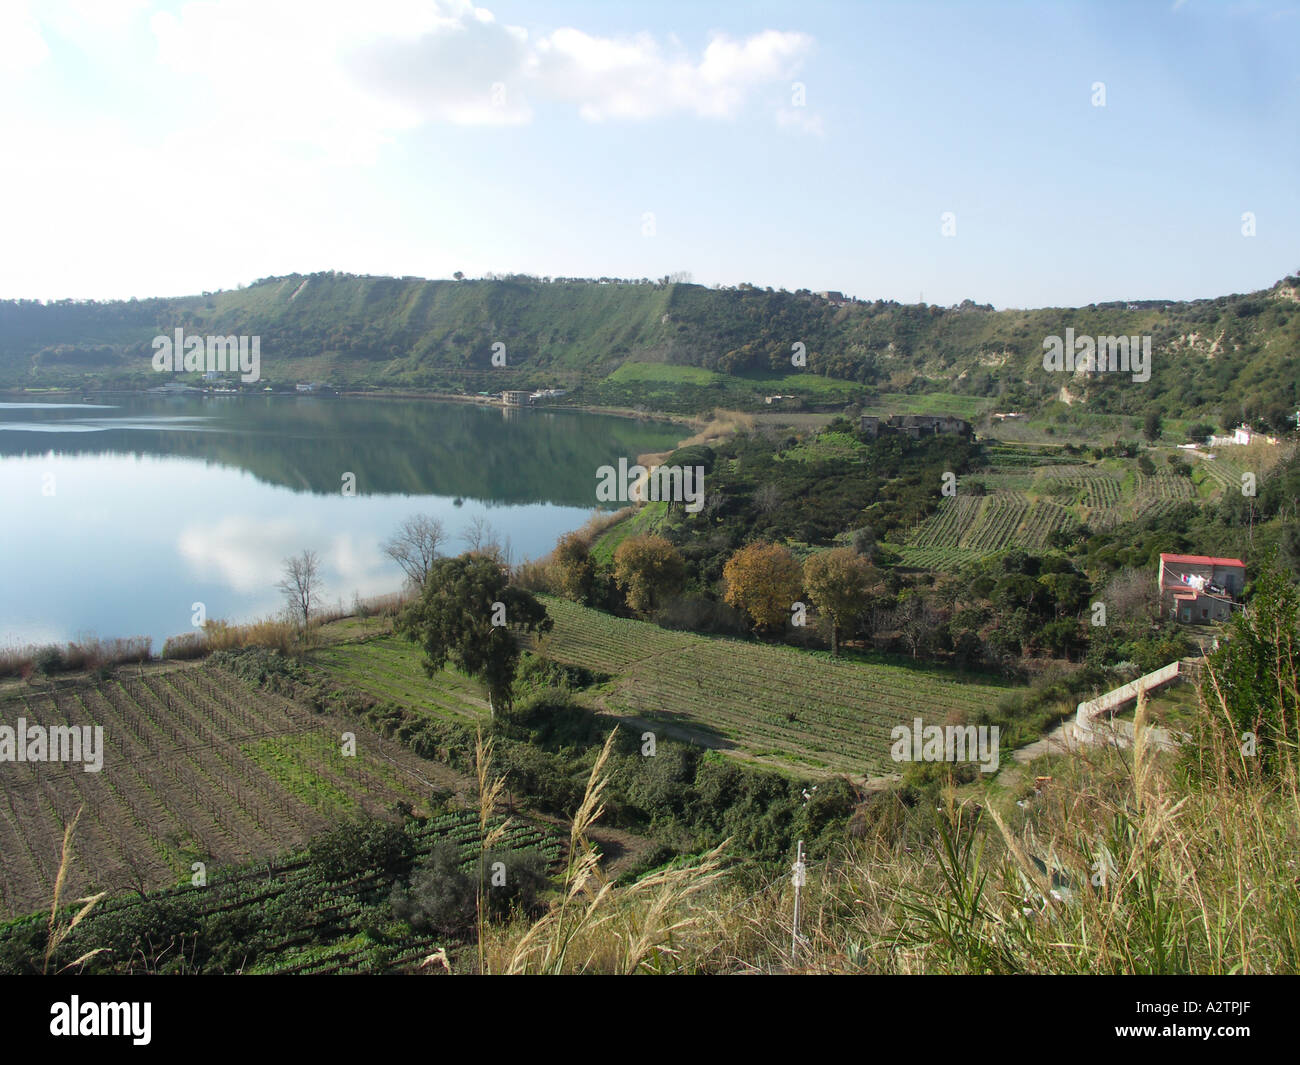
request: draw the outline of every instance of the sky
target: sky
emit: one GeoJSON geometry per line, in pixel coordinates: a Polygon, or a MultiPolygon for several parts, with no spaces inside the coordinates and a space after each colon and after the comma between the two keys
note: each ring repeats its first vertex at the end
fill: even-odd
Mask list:
{"type": "Polygon", "coordinates": [[[244,285],[260,277],[325,270],[431,278],[518,272],[547,276],[654,278],[684,270],[698,283],[840,290],[856,297],[951,305],[968,298],[1000,307],[1071,306],[1117,299],[1190,299],[1253,291],[1300,269],[1300,1],[1125,0],[1116,3],[586,2],[419,0],[0,0],[0,298],[103,299],[189,294],[244,285]]]}

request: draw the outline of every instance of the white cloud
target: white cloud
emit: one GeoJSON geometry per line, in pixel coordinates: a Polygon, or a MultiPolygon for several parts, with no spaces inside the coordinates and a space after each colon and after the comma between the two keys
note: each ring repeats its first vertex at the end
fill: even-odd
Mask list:
{"type": "Polygon", "coordinates": [[[515,124],[531,120],[532,112],[522,93],[521,69],[528,63],[527,31],[498,24],[487,11],[466,12],[460,19],[442,21],[427,32],[403,37],[391,37],[352,49],[344,62],[360,89],[405,108],[415,121],[445,121],[462,125],[492,125],[515,124]]]}
{"type": "MultiPolygon", "coordinates": [[[[0,291],[12,296],[113,295],[195,291],[312,266],[415,273],[448,268],[439,255],[368,219],[384,213],[376,204],[354,209],[389,154],[404,154],[410,132],[438,125],[501,126],[531,122],[544,110],[566,109],[596,123],[679,116],[729,121],[747,112],[769,117],[812,44],[804,34],[765,31],[738,38],[719,33],[691,49],[671,34],[607,37],[567,27],[536,35],[463,0],[191,0],[161,10],[140,0],[53,0],[33,8],[0,0],[0,86],[58,77],[64,92],[33,95],[29,106],[0,109],[0,141],[10,149],[6,167],[0,168],[0,200],[15,206],[0,226],[0,243],[23,252],[0,260],[0,291]],[[72,76],[71,66],[93,72],[103,91],[88,90],[72,76]],[[122,286],[105,292],[105,276],[122,286]]],[[[451,247],[457,268],[469,261],[451,247]]]]}
{"type": "Polygon", "coordinates": [[[0,3],[0,75],[25,73],[41,65],[50,54],[39,25],[25,3],[0,3]]]}
{"type": "Polygon", "coordinates": [[[666,51],[649,33],[616,38],[591,35],[575,28],[561,28],[534,40],[525,28],[499,23],[492,13],[465,0],[417,3],[406,0],[372,0],[366,4],[330,0],[314,5],[305,19],[301,5],[283,0],[201,0],[151,18],[160,65],[191,82],[202,80],[217,114],[239,122],[244,135],[271,123],[276,134],[349,155],[368,157],[396,134],[430,121],[467,125],[507,125],[531,121],[536,103],[570,103],[587,120],[640,119],[676,114],[734,119],[756,88],[788,79],[812,46],[811,38],[801,33],[768,30],[740,39],[714,33],[701,54],[693,56],[672,36],[666,51]]]}
{"type": "Polygon", "coordinates": [[[808,35],[768,30],[740,41],[715,33],[698,61],[690,57],[679,44],[671,44],[673,54],[666,54],[648,33],[621,39],[594,37],[576,29],[558,29],[538,42],[526,72],[541,95],[576,103],[583,118],[592,121],[620,118],[643,119],[685,112],[700,117],[729,119],[737,116],[749,95],[759,86],[788,79],[812,44],[808,35]]]}
{"type": "Polygon", "coordinates": [[[275,586],[283,576],[283,559],[298,553],[304,530],[291,520],[261,521],[249,516],[237,515],[224,518],[215,525],[193,524],[183,529],[177,539],[177,550],[190,564],[194,578],[217,577],[226,585],[243,594],[262,592],[275,586]]]}

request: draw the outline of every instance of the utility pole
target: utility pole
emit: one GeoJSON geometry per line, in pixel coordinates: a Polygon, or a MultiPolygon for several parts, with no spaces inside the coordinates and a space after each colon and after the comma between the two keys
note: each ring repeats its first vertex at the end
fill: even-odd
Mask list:
{"type": "Polygon", "coordinates": [[[800,936],[799,931],[801,892],[806,883],[806,866],[803,855],[803,840],[798,840],[796,861],[793,868],[792,882],[795,888],[791,957],[792,964],[796,961],[800,936]]]}

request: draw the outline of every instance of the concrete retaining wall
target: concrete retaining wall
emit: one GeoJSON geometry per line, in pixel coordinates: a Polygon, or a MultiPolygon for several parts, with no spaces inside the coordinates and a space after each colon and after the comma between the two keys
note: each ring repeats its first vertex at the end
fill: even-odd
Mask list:
{"type": "Polygon", "coordinates": [[[1112,713],[1127,703],[1136,699],[1140,693],[1149,692],[1170,683],[1179,677],[1182,662],[1176,661],[1089,701],[1078,704],[1076,712],[1076,734],[1082,739],[1095,730],[1095,720],[1102,715],[1112,713]]]}

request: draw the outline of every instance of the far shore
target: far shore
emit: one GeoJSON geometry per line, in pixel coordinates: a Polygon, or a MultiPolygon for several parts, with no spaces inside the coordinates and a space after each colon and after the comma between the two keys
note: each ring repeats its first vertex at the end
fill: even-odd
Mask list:
{"type": "MultiPolygon", "coordinates": [[[[598,414],[638,420],[655,420],[698,428],[708,423],[708,416],[628,408],[575,404],[548,404],[535,407],[510,409],[598,414]]],[[[330,394],[337,397],[369,399],[405,399],[438,402],[451,402],[506,409],[500,401],[492,397],[428,391],[394,390],[338,391],[330,394]]],[[[21,389],[0,389],[0,401],[66,399],[70,397],[147,396],[149,390],[133,389],[44,389],[37,391],[21,389]]],[[[250,392],[232,394],[239,397],[268,396],[274,398],[299,398],[308,393],[288,392],[250,392]]],[[[216,398],[216,394],[197,390],[193,395],[206,395],[216,398]]]]}

